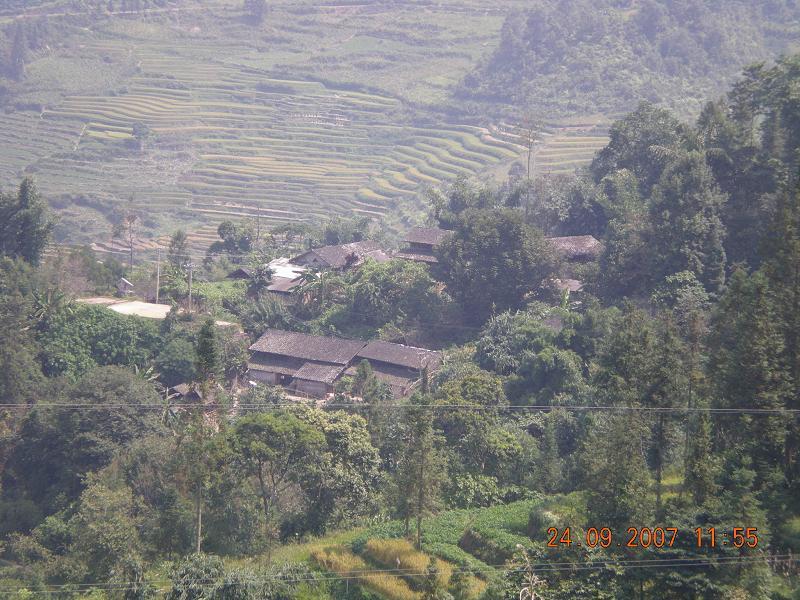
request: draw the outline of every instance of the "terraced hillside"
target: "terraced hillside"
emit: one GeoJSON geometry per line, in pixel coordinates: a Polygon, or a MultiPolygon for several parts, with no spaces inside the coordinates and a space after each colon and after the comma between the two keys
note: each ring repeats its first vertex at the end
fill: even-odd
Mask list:
{"type": "MultiPolygon", "coordinates": [[[[311,2],[275,3],[264,28],[243,26],[240,1],[213,0],[192,12],[193,2],[182,2],[152,14],[115,16],[111,13],[74,33],[63,49],[40,53],[28,67],[26,80],[0,119],[0,183],[10,185],[24,175],[35,175],[41,189],[62,212],[58,238],[72,242],[94,241],[101,248],[115,249],[108,223],[133,206],[142,214],[143,236],[157,236],[181,226],[193,231],[192,243],[200,250],[214,239],[214,228],[222,219],[259,217],[263,223],[314,219],[336,214],[390,215],[427,185],[440,185],[460,175],[502,172],[524,151],[515,138],[478,120],[431,108],[494,38],[505,11],[517,1],[508,0],[489,10],[472,1],[450,5],[375,3],[339,7],[311,2]]],[[[586,162],[601,139],[565,130],[553,136],[538,154],[539,165],[556,173],[586,162]]]]}

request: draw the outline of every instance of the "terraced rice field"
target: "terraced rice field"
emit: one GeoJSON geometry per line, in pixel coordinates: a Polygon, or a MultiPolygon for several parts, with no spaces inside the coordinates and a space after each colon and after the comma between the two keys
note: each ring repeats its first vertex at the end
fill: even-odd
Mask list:
{"type": "MultiPolygon", "coordinates": [[[[591,161],[595,153],[608,144],[607,125],[604,121],[593,119],[581,124],[550,124],[544,128],[536,145],[535,155],[536,175],[557,174],[570,173],[591,161]]],[[[508,124],[500,124],[489,129],[493,137],[521,147],[525,145],[513,126],[508,124]]]]}
{"type": "MultiPolygon", "coordinates": [[[[70,96],[57,105],[45,107],[40,113],[18,112],[0,117],[0,145],[20,145],[24,149],[0,166],[0,178],[11,181],[24,173],[34,173],[45,194],[90,195],[111,203],[127,200],[132,194],[151,211],[188,210],[203,221],[214,223],[227,218],[260,216],[265,222],[280,222],[349,213],[380,216],[425,184],[436,185],[460,175],[472,175],[496,163],[515,159],[520,151],[511,143],[490,138],[481,128],[443,123],[434,127],[398,126],[394,113],[401,108],[399,100],[374,94],[331,89],[319,83],[270,79],[259,71],[210,62],[202,63],[150,47],[140,53],[140,72],[121,95],[70,96]],[[132,126],[141,121],[153,132],[143,153],[133,149],[132,126]]],[[[125,52],[121,47],[97,47],[95,53],[125,52]]]]}
{"type": "MultiPolygon", "coordinates": [[[[443,185],[460,175],[494,175],[524,156],[524,150],[506,129],[451,122],[409,104],[420,98],[438,99],[484,51],[501,25],[505,9],[487,10],[482,4],[324,7],[278,2],[263,35],[241,25],[239,1],[212,0],[198,14],[150,15],[143,19],[111,18],[79,33],[65,56],[43,56],[30,65],[32,109],[0,114],[0,185],[13,185],[24,175],[32,174],[47,197],[62,199],[63,237],[70,242],[94,241],[99,249],[118,250],[123,247],[110,239],[110,222],[133,203],[143,216],[146,235],[137,250],[151,250],[157,237],[181,227],[189,230],[191,247],[202,252],[216,237],[216,225],[223,220],[259,217],[263,225],[354,214],[384,218],[427,186],[443,185]],[[312,80],[320,74],[347,82],[370,83],[373,72],[377,92],[354,91],[353,85],[333,86],[312,80]],[[152,133],[140,151],[132,133],[135,123],[145,124],[152,133]],[[362,63],[370,57],[390,62],[380,69],[362,63]],[[452,13],[460,5],[463,19],[453,22],[452,13]]],[[[566,172],[588,160],[604,138],[591,131],[556,127],[537,153],[538,172],[566,172]]],[[[504,8],[518,4],[518,0],[504,0],[504,8]]]]}

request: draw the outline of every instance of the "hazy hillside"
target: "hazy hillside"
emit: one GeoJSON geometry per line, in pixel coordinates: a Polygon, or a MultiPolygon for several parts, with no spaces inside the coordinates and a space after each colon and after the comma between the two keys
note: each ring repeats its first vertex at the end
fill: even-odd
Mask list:
{"type": "Polygon", "coordinates": [[[459,97],[519,107],[527,106],[551,116],[592,112],[617,113],[632,109],[641,99],[664,104],[684,114],[695,114],[708,94],[717,93],[747,64],[772,58],[797,47],[800,7],[793,0],[720,0],[709,2],[674,0],[538,0],[527,10],[510,13],[503,26],[499,47],[485,57],[475,71],[465,78],[458,90],[459,97]]]}
{"type": "Polygon", "coordinates": [[[450,114],[445,101],[451,89],[496,38],[506,11],[520,3],[512,1],[486,11],[476,1],[450,6],[385,3],[333,6],[299,2],[271,3],[263,21],[257,23],[238,0],[215,0],[211,2],[51,2],[22,12],[5,10],[0,98],[5,110],[0,116],[0,181],[8,185],[24,174],[35,175],[43,192],[60,210],[59,240],[109,243],[111,226],[130,203],[149,208],[142,235],[170,231],[179,223],[206,237],[222,218],[260,215],[267,221],[305,220],[355,212],[376,216],[393,213],[422,187],[464,175],[471,176],[516,159],[520,148],[492,136],[481,119],[464,120],[450,114]]]}
{"type": "Polygon", "coordinates": [[[430,2],[421,0],[356,2],[270,1],[263,15],[252,15],[242,0],[51,0],[5,4],[0,12],[0,185],[7,186],[30,174],[59,213],[58,241],[95,243],[97,248],[118,249],[110,238],[112,228],[132,206],[145,211],[138,246],[145,249],[179,225],[190,229],[192,243],[202,248],[215,238],[221,219],[259,216],[267,222],[310,221],[338,214],[363,214],[396,223],[414,218],[419,190],[464,176],[504,177],[526,146],[513,132],[519,116],[533,112],[546,128],[537,158],[538,173],[565,173],[585,164],[604,142],[610,120],[642,99],[668,104],[689,115],[745,62],[772,57],[796,39],[798,7],[792,2],[728,3],[698,9],[692,2],[538,2],[534,8],[525,0],[430,2]]]}

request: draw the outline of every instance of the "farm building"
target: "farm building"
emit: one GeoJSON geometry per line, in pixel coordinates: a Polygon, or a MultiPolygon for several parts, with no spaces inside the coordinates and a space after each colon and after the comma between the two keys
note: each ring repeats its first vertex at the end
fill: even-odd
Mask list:
{"type": "Polygon", "coordinates": [[[585,285],[579,280],[566,278],[564,279],[555,279],[553,283],[558,290],[562,292],[576,293],[581,291],[585,285]]]}
{"type": "Polygon", "coordinates": [[[248,280],[252,279],[253,275],[252,269],[244,267],[240,267],[227,275],[227,279],[248,280]]]}
{"type": "Polygon", "coordinates": [[[264,333],[250,348],[251,356],[248,365],[249,375],[252,380],[273,385],[281,385],[295,391],[317,397],[322,397],[333,391],[333,383],[344,371],[356,355],[366,344],[365,342],[331,337],[318,336],[272,329],[264,333]]]}
{"type": "Polygon", "coordinates": [[[437,369],[441,361],[441,353],[430,350],[382,341],[371,341],[356,355],[353,365],[344,373],[348,375],[354,375],[358,364],[363,360],[367,360],[370,364],[376,377],[390,387],[394,396],[398,397],[407,395],[419,379],[422,371],[427,368],[431,372],[437,369]]]}
{"type": "Polygon", "coordinates": [[[282,257],[272,260],[268,265],[273,274],[271,282],[267,289],[267,291],[283,298],[290,296],[291,292],[302,283],[302,275],[307,271],[307,267],[293,263],[289,258],[282,257]]]}
{"type": "Polygon", "coordinates": [[[341,270],[356,267],[364,262],[368,257],[383,263],[391,258],[376,242],[367,240],[345,244],[326,246],[309,250],[293,258],[292,262],[299,265],[316,268],[327,268],[341,270]]]}
{"type": "MultiPolygon", "coordinates": [[[[269,285],[266,290],[282,298],[286,298],[291,294],[292,290],[302,284],[302,274],[307,271],[307,267],[292,263],[290,259],[285,257],[281,257],[273,260],[267,265],[272,272],[272,278],[269,285]]],[[[252,269],[241,267],[228,274],[227,278],[232,279],[249,280],[253,278],[254,274],[252,269]]]]}
{"type": "Polygon", "coordinates": [[[438,262],[435,256],[435,250],[447,237],[451,232],[443,229],[428,227],[415,227],[408,231],[403,241],[407,245],[404,249],[397,253],[397,257],[418,262],[430,263],[434,263],[438,262]]]}
{"type": "Polygon", "coordinates": [[[588,262],[597,259],[602,251],[602,243],[590,235],[583,235],[581,236],[551,237],[547,239],[555,251],[564,259],[570,262],[588,262]]]}
{"type": "Polygon", "coordinates": [[[428,350],[380,341],[370,342],[306,334],[270,329],[250,347],[251,356],[248,365],[250,380],[271,385],[281,385],[293,391],[315,397],[324,397],[334,391],[334,385],[341,376],[354,374],[358,364],[364,359],[370,363],[378,379],[388,384],[396,396],[406,395],[418,380],[423,368],[434,369],[440,364],[440,353],[428,350]]]}

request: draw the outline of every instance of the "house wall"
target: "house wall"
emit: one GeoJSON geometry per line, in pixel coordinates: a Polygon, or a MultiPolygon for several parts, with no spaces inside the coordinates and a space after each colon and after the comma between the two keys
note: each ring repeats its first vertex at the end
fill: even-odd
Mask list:
{"type": "Polygon", "coordinates": [[[434,249],[434,246],[430,244],[424,244],[413,242],[408,244],[409,249],[416,253],[433,253],[434,249]]]}
{"type": "Polygon", "coordinates": [[[278,385],[278,374],[273,372],[250,369],[248,372],[248,377],[252,380],[270,385],[278,385]]]}
{"type": "Polygon", "coordinates": [[[328,393],[333,391],[333,387],[322,382],[317,382],[298,379],[295,379],[290,386],[298,392],[314,397],[323,397],[328,393]]]}

